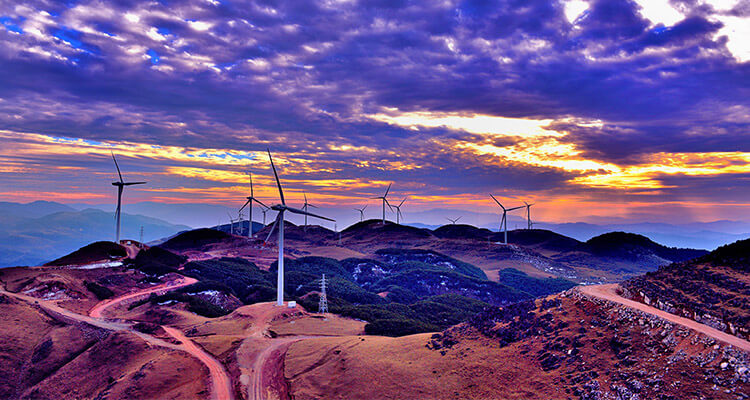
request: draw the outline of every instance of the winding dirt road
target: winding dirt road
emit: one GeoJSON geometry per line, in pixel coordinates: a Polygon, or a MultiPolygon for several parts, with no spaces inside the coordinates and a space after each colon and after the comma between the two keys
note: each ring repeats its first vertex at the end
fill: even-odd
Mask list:
{"type": "Polygon", "coordinates": [[[96,318],[104,318],[104,311],[108,308],[125,301],[132,300],[147,296],[153,293],[160,294],[199,282],[196,279],[188,277],[182,277],[177,280],[154,286],[149,288],[126,294],[110,299],[104,300],[96,304],[89,312],[89,316],[96,318]]]}
{"type": "Polygon", "coordinates": [[[248,400],[268,400],[286,398],[287,394],[283,375],[283,359],[287,348],[294,342],[305,339],[312,338],[312,336],[299,336],[280,338],[270,338],[268,334],[268,328],[275,317],[290,310],[289,308],[276,306],[272,303],[262,303],[248,306],[237,311],[254,319],[253,324],[236,353],[241,374],[240,382],[243,393],[246,393],[248,400]]]}
{"type": "Polygon", "coordinates": [[[212,400],[232,400],[234,396],[230,377],[223,365],[204,350],[198,346],[183,334],[180,330],[166,326],[162,326],[165,332],[180,342],[180,344],[174,344],[150,335],[134,330],[131,323],[102,319],[103,311],[122,302],[159,292],[165,292],[197,282],[194,278],[185,278],[131,293],[101,302],[91,309],[88,316],[76,313],[61,307],[53,302],[18,293],[8,292],[4,287],[0,289],[0,293],[37,305],[52,313],[57,314],[63,317],[113,331],[129,331],[151,344],[159,346],[186,352],[193,356],[205,365],[209,369],[212,385],[212,400]]]}
{"type": "Polygon", "coordinates": [[[741,338],[734,336],[687,318],[682,317],[669,313],[639,302],[625,298],[616,293],[617,284],[600,285],[582,286],[578,288],[582,293],[590,296],[614,302],[658,317],[683,326],[725,343],[733,346],[745,351],[750,352],[750,342],[741,338]]]}
{"type": "Polygon", "coordinates": [[[231,380],[226,370],[222,364],[212,356],[194,343],[179,330],[171,327],[161,326],[165,331],[174,338],[178,340],[182,343],[182,349],[195,357],[208,367],[213,385],[212,396],[213,400],[229,400],[233,399],[233,390],[231,380]]]}

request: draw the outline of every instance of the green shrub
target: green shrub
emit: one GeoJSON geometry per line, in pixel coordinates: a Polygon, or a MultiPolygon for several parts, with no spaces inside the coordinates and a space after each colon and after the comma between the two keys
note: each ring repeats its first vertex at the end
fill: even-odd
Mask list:
{"type": "Polygon", "coordinates": [[[172,272],[176,272],[181,265],[185,262],[186,258],[159,247],[152,247],[148,249],[140,251],[130,265],[132,267],[139,270],[145,274],[153,276],[161,276],[172,272]]]}
{"type": "Polygon", "coordinates": [[[185,275],[190,276],[202,281],[210,281],[219,283],[227,287],[242,301],[248,304],[258,298],[265,299],[268,287],[275,287],[275,275],[260,269],[253,263],[240,258],[225,258],[213,260],[194,261],[186,264],[181,272],[185,275]]]}
{"type": "Polygon", "coordinates": [[[114,292],[108,288],[100,285],[94,282],[84,281],[84,286],[98,298],[96,299],[102,300],[110,298],[114,296],[114,292]]]}
{"type": "MultiPolygon", "coordinates": [[[[351,274],[342,266],[340,262],[334,259],[323,257],[310,256],[297,259],[284,259],[284,265],[285,273],[297,271],[306,273],[315,276],[319,279],[324,273],[329,278],[338,277],[350,281],[354,280],[351,274]]],[[[268,272],[275,274],[278,268],[277,262],[273,262],[268,272]]]]}
{"type": "Polygon", "coordinates": [[[519,270],[511,268],[502,269],[498,274],[500,283],[525,292],[530,294],[535,297],[543,296],[564,291],[577,285],[576,283],[562,278],[537,278],[531,277],[519,270]]]}

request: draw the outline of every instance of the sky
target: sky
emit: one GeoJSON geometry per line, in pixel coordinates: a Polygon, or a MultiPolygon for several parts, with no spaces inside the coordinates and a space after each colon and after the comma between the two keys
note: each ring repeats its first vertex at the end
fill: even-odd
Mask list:
{"type": "Polygon", "coordinates": [[[270,203],[278,202],[265,149],[271,148],[290,203],[300,203],[304,191],[317,206],[347,209],[370,202],[391,182],[393,199],[407,198],[403,213],[436,208],[496,211],[490,192],[509,207],[533,201],[535,219],[551,222],[618,220],[668,222],[750,219],[750,0],[727,0],[419,1],[377,0],[279,1],[194,0],[178,1],[4,1],[0,2],[0,200],[23,202],[38,200],[97,204],[115,201],[114,172],[110,151],[117,155],[126,180],[146,180],[148,185],[126,188],[125,201],[241,205],[248,194],[248,171],[254,176],[256,195],[270,203]]]}

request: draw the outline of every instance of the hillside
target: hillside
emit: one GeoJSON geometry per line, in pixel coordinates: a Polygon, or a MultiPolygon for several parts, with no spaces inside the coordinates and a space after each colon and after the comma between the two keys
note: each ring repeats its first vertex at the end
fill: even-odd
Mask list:
{"type": "Polygon", "coordinates": [[[674,263],[623,283],[629,297],[669,312],[684,316],[723,331],[745,338],[750,338],[750,261],[750,238],[719,248],[708,254],[693,260],[681,263],[674,263]]]}
{"type": "MultiPolygon", "coordinates": [[[[38,217],[15,214],[0,214],[0,267],[24,265],[39,265],[61,256],[95,241],[114,238],[114,213],[91,209],[80,211],[58,211],[38,217]]],[[[144,241],[165,237],[189,228],[185,226],[173,225],[157,219],[136,215],[122,214],[122,237],[138,240],[141,226],[144,230],[144,241]]],[[[60,208],[58,203],[31,205],[24,207],[35,209],[29,215],[35,215],[60,208]]]]}
{"type": "MultiPolygon", "coordinates": [[[[285,299],[297,301],[297,307],[276,307],[276,248],[262,241],[210,229],[191,230],[175,235],[158,246],[124,249],[110,242],[95,242],[42,267],[2,269],[0,277],[4,291],[0,293],[2,377],[19,371],[21,379],[0,379],[0,395],[11,398],[149,398],[257,398],[338,399],[365,398],[474,399],[505,398],[509,399],[698,398],[734,399],[749,389],[749,354],[679,325],[633,308],[592,297],[587,290],[551,273],[533,275],[512,266],[489,270],[482,260],[553,262],[554,252],[573,251],[625,263],[630,255],[683,253],[634,236],[621,253],[616,244],[623,238],[578,242],[544,230],[512,232],[522,245],[507,246],[479,239],[421,229],[366,222],[342,233],[341,246],[336,233],[318,226],[303,227],[287,224],[289,242],[285,262],[285,299]],[[320,296],[320,277],[326,274],[329,314],[315,314],[320,296]],[[86,379],[93,368],[102,374],[86,379]]],[[[736,314],[746,305],[737,302],[747,284],[747,243],[743,242],[649,274],[653,277],[676,265],[708,265],[712,274],[698,273],[708,282],[684,286],[717,298],[690,297],[736,314]],[[716,274],[717,269],[734,272],[734,286],[716,274]]],[[[665,281],[691,275],[677,271],[665,281]]]]}
{"type": "Polygon", "coordinates": [[[295,343],[288,350],[284,368],[291,395],[296,399],[399,398],[442,399],[450,398],[471,399],[676,399],[689,398],[738,399],[750,390],[747,371],[748,355],[698,334],[648,315],[573,293],[534,303],[526,302],[503,309],[489,309],[464,323],[440,333],[391,338],[349,337],[308,340],[295,343]]]}

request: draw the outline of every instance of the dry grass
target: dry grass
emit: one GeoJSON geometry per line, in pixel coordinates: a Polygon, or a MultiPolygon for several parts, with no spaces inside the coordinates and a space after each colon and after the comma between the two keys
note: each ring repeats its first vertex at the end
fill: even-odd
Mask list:
{"type": "Polygon", "coordinates": [[[566,398],[561,388],[555,387],[550,376],[540,375],[537,367],[520,357],[517,348],[511,347],[501,349],[489,340],[479,337],[467,338],[445,355],[425,347],[432,334],[421,334],[397,338],[376,337],[372,336],[312,339],[294,343],[288,351],[285,363],[285,374],[291,385],[291,392],[295,399],[541,399],[566,398]]]}

